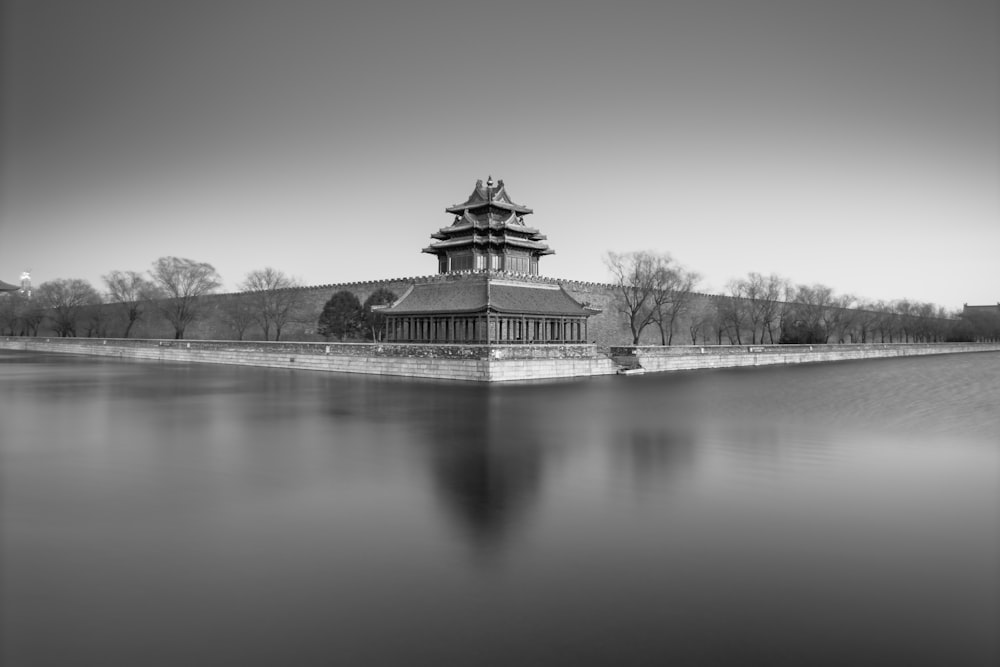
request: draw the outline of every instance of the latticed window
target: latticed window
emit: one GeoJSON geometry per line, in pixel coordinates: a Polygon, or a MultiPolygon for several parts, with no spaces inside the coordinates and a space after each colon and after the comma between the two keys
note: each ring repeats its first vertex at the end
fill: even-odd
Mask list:
{"type": "Polygon", "coordinates": [[[506,258],[506,270],[510,272],[521,273],[529,273],[529,260],[527,256],[523,255],[508,255],[506,258]]]}
{"type": "Polygon", "coordinates": [[[451,271],[469,271],[473,269],[474,263],[474,258],[472,254],[457,254],[452,256],[451,261],[451,271]]]}

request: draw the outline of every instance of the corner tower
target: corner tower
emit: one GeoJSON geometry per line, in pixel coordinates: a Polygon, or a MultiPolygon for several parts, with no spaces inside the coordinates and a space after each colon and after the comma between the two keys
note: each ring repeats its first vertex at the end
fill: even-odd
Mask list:
{"type": "Polygon", "coordinates": [[[501,179],[495,183],[490,176],[485,185],[479,179],[472,193],[465,202],[446,208],[446,212],[455,215],[451,226],[442,228],[430,236],[436,240],[422,251],[438,257],[438,272],[442,274],[475,271],[492,271],[534,275],[538,275],[538,261],[541,256],[555,253],[543,242],[547,238],[536,229],[525,224],[524,216],[533,213],[531,209],[512,201],[501,179]]]}

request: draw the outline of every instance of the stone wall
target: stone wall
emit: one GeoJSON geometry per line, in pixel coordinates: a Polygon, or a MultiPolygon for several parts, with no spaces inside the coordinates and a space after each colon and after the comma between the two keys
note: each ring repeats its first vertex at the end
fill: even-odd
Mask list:
{"type": "Polygon", "coordinates": [[[600,353],[595,345],[419,345],[403,344],[216,341],[73,338],[0,337],[0,349],[79,354],[164,362],[209,363],[366,374],[492,382],[575,377],[612,374],[623,368],[654,372],[839,361],[922,355],[1000,351],[1000,343],[980,343],[742,346],[634,346],[610,348],[611,358],[600,353]]]}
{"type": "Polygon", "coordinates": [[[807,363],[943,354],[1000,351],[1000,343],[899,343],[893,344],[785,345],[735,346],[639,346],[611,347],[610,352],[615,362],[624,368],[639,368],[651,372],[807,363]]]}
{"type": "Polygon", "coordinates": [[[0,349],[87,355],[162,362],[207,363],[364,374],[474,381],[514,381],[614,374],[618,369],[608,357],[599,354],[594,345],[418,345],[402,344],[217,341],[26,337],[0,337],[0,349]]]}

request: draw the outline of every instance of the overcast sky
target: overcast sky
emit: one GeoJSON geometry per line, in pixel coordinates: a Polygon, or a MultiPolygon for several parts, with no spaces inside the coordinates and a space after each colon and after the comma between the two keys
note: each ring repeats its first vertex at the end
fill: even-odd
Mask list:
{"type": "Polygon", "coordinates": [[[536,210],[527,220],[546,234],[557,254],[542,259],[541,273],[558,278],[606,282],[605,252],[643,249],[667,252],[703,276],[702,291],[722,291],[729,280],[755,270],[874,299],[912,298],[948,307],[1000,301],[1000,18],[995,0],[687,0],[676,2],[339,2],[272,0],[4,0],[0,103],[0,280],[14,282],[30,267],[35,284],[56,278],[85,278],[103,290],[100,276],[113,269],[145,271],[158,256],[175,255],[213,263],[231,291],[251,269],[272,266],[312,284],[434,274],[436,260],[421,252],[435,230],[452,222],[444,207],[465,200],[479,178],[503,178],[513,199],[536,210]]]}

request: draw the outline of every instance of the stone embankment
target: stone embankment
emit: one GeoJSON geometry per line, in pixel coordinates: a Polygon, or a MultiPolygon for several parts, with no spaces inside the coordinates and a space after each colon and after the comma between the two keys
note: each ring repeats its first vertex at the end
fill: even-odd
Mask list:
{"type": "Polygon", "coordinates": [[[591,344],[499,345],[330,343],[19,337],[0,337],[0,349],[90,355],[167,362],[209,363],[334,372],[488,382],[494,382],[606,375],[624,371],[635,373],[842,361],[924,355],[1000,351],[1000,343],[945,343],[723,346],[632,346],[610,348],[610,356],[591,344]]]}
{"type": "Polygon", "coordinates": [[[824,362],[870,359],[939,354],[1000,351],[1000,343],[892,343],[886,344],[769,345],[729,346],[627,346],[610,348],[611,357],[620,367],[651,372],[824,362]]]}
{"type": "Polygon", "coordinates": [[[167,362],[208,363],[379,375],[493,382],[615,374],[617,367],[592,344],[506,345],[393,344],[175,340],[5,337],[0,339],[0,349],[7,349],[101,356],[167,362]]]}

